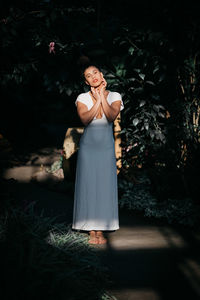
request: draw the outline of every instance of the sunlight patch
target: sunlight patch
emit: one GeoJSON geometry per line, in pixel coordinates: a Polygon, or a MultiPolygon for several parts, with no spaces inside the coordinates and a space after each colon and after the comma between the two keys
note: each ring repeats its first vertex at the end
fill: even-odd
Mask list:
{"type": "Polygon", "coordinates": [[[111,290],[110,293],[118,299],[123,299],[130,300],[134,299],[135,300],[160,300],[162,299],[156,291],[151,289],[122,289],[118,290],[111,290]]]}
{"type": "Polygon", "coordinates": [[[179,264],[179,268],[180,268],[184,275],[187,279],[193,289],[197,294],[200,298],[200,263],[196,261],[193,259],[185,259],[183,263],[179,264]]]}
{"type": "Polygon", "coordinates": [[[183,239],[176,231],[171,228],[166,226],[164,227],[149,226],[137,227],[126,227],[120,226],[120,229],[114,233],[110,235],[109,241],[111,247],[122,250],[123,249],[127,250],[128,249],[146,249],[167,248],[182,248],[187,247],[186,243],[183,239]]]}
{"type": "Polygon", "coordinates": [[[11,179],[12,178],[19,181],[20,182],[25,182],[25,183],[30,181],[33,175],[40,170],[40,167],[38,166],[19,166],[21,167],[16,167],[10,168],[5,171],[3,175],[3,178],[7,179],[11,179]]]}

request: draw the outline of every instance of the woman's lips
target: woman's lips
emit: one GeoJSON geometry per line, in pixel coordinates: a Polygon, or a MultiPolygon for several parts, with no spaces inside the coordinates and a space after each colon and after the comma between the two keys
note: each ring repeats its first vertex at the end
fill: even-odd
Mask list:
{"type": "Polygon", "coordinates": [[[96,83],[98,80],[99,79],[95,79],[94,78],[93,83],[96,83]]]}

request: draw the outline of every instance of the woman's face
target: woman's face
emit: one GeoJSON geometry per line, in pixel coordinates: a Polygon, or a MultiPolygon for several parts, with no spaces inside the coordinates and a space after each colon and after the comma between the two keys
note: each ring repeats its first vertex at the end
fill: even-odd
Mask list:
{"type": "Polygon", "coordinates": [[[103,77],[102,71],[101,73],[98,69],[98,68],[92,66],[88,68],[84,71],[84,75],[86,84],[90,85],[92,87],[97,87],[102,83],[103,77]]]}

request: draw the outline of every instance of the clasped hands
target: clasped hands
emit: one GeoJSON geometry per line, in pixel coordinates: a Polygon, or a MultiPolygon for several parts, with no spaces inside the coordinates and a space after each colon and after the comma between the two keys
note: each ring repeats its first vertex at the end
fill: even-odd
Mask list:
{"type": "Polygon", "coordinates": [[[102,102],[102,96],[104,96],[104,92],[106,88],[107,84],[106,80],[103,78],[102,83],[102,84],[101,88],[97,88],[91,87],[91,91],[93,95],[96,100],[102,102]]]}

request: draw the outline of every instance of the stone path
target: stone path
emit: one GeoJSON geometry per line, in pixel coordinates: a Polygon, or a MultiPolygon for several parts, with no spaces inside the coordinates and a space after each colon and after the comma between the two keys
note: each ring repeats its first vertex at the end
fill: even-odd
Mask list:
{"type": "MultiPolygon", "coordinates": [[[[200,234],[185,228],[177,226],[171,226],[158,220],[145,218],[139,213],[129,211],[125,209],[119,209],[120,229],[114,232],[104,234],[108,239],[107,245],[92,245],[100,255],[103,264],[108,267],[113,283],[108,291],[119,300],[170,300],[174,299],[189,300],[193,300],[200,299],[200,234]]],[[[73,201],[73,182],[64,184],[54,177],[40,173],[40,166],[41,162],[48,165],[54,160],[58,158],[58,153],[52,149],[53,156],[49,157],[40,155],[34,158],[34,155],[26,165],[8,169],[4,174],[4,178],[9,179],[11,177],[19,181],[15,186],[15,195],[21,201],[29,203],[33,202],[37,200],[36,208],[39,214],[42,210],[45,216],[58,216],[58,222],[66,222],[71,223],[72,219],[73,201]],[[38,182],[31,181],[32,176],[37,173],[41,175],[37,176],[38,182]]]]}
{"type": "Polygon", "coordinates": [[[120,210],[120,229],[114,233],[110,233],[108,239],[108,245],[102,247],[103,257],[102,261],[109,267],[114,282],[113,287],[110,291],[112,295],[116,296],[118,300],[132,300],[139,299],[143,300],[192,299],[200,299],[200,266],[199,243],[199,237],[186,230],[182,230],[154,220],[145,219],[141,214],[120,210]]]}

